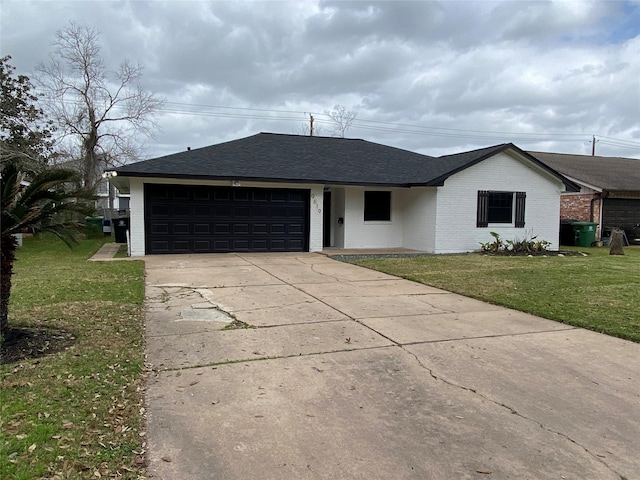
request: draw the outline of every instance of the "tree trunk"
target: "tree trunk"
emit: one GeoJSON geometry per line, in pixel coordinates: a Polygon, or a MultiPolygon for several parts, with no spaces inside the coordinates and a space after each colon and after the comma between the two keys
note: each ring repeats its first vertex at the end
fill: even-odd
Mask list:
{"type": "Polygon", "coordinates": [[[11,279],[13,272],[13,266],[15,259],[15,254],[18,244],[17,239],[12,235],[3,235],[1,239],[1,251],[0,298],[0,336],[3,340],[5,338],[9,328],[8,315],[8,311],[11,289],[11,279]]]}
{"type": "Polygon", "coordinates": [[[623,246],[623,231],[619,229],[614,229],[611,234],[610,249],[610,255],[624,255],[623,246]]]}

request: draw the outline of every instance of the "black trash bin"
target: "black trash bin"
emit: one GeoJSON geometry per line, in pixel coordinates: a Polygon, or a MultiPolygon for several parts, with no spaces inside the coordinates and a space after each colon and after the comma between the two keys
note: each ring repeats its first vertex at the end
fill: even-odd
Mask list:
{"type": "Polygon", "coordinates": [[[115,243],[127,243],[127,235],[126,233],[129,228],[129,218],[123,218],[113,219],[113,225],[115,236],[115,243]]]}
{"type": "Polygon", "coordinates": [[[560,223],[560,245],[567,246],[575,246],[575,234],[573,228],[573,223],[578,221],[574,219],[562,219],[560,223]]]}

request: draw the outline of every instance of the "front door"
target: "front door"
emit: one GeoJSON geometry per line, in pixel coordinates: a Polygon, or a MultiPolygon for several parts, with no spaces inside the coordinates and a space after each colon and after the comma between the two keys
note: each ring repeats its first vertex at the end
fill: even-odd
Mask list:
{"type": "Polygon", "coordinates": [[[331,247],[331,191],[325,191],[323,197],[323,247],[331,247]]]}

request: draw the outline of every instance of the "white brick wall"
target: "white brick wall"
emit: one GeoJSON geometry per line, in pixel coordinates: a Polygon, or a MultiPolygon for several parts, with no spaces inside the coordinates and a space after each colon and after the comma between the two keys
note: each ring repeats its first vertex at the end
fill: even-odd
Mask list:
{"type": "Polygon", "coordinates": [[[499,233],[503,239],[513,239],[536,235],[538,239],[552,242],[551,249],[558,249],[560,195],[563,185],[559,180],[543,171],[522,162],[506,153],[501,153],[454,175],[445,181],[444,186],[438,188],[436,235],[436,253],[454,253],[478,250],[481,242],[492,241],[491,231],[499,233]],[[525,228],[490,224],[488,228],[476,228],[477,190],[512,191],[526,191],[525,228]]]}
{"type": "Polygon", "coordinates": [[[322,251],[323,245],[323,186],[321,185],[311,186],[310,199],[310,223],[309,246],[309,251],[311,252],[322,251]]]}
{"type": "Polygon", "coordinates": [[[402,201],[397,189],[353,187],[346,187],[345,192],[344,233],[344,248],[393,248],[402,246],[403,223],[402,214],[402,201]],[[364,222],[364,194],[365,190],[391,191],[391,222],[364,222]]]}
{"type": "Polygon", "coordinates": [[[143,179],[139,178],[130,178],[130,251],[131,256],[145,256],[145,234],[144,211],[144,200],[143,179]]]}
{"type": "Polygon", "coordinates": [[[429,252],[435,252],[435,233],[437,198],[437,192],[436,187],[414,187],[407,189],[399,189],[397,192],[402,199],[403,205],[403,247],[418,250],[429,252]]]}

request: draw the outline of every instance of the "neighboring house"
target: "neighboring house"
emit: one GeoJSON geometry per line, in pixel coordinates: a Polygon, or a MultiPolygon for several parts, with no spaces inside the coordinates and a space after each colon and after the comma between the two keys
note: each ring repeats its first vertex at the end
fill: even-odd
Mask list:
{"type": "Polygon", "coordinates": [[[96,185],[96,208],[98,212],[109,218],[117,216],[119,212],[128,212],[129,208],[129,195],[120,193],[117,188],[109,188],[110,184],[107,179],[100,179],[96,185]]]}
{"type": "Polygon", "coordinates": [[[117,175],[110,179],[121,192],[130,194],[131,253],[135,256],[163,253],[258,251],[319,251],[329,247],[348,249],[401,247],[435,253],[454,253],[478,250],[481,242],[491,241],[490,230],[507,239],[536,235],[558,248],[560,193],[578,188],[557,172],[512,144],[504,144],[473,151],[436,158],[362,140],[261,133],[254,136],[127,165],[116,169],[117,175]]]}
{"type": "MultiPolygon", "coordinates": [[[[128,212],[129,206],[129,198],[128,194],[123,194],[111,186],[108,180],[101,176],[102,172],[100,166],[96,173],[97,181],[95,185],[95,194],[97,198],[95,203],[96,213],[110,219],[118,216],[120,212],[128,212]]],[[[69,169],[77,172],[81,172],[83,167],[81,160],[77,158],[63,157],[58,157],[55,162],[56,167],[69,169]]]]}
{"type": "Polygon", "coordinates": [[[626,232],[629,242],[640,241],[640,159],[534,152],[528,152],[581,187],[579,192],[566,192],[562,194],[560,216],[561,220],[593,221],[599,224],[597,238],[607,237],[613,228],[623,228],[626,232]]]}

